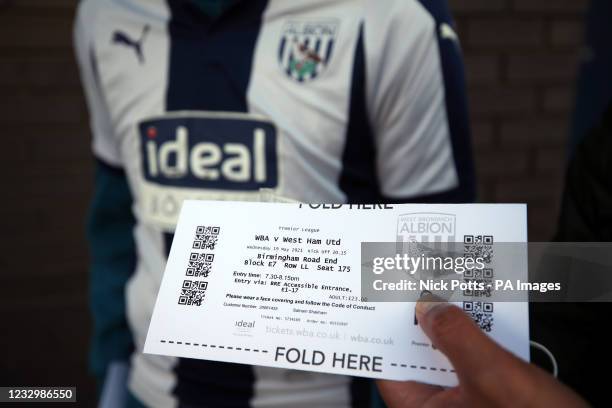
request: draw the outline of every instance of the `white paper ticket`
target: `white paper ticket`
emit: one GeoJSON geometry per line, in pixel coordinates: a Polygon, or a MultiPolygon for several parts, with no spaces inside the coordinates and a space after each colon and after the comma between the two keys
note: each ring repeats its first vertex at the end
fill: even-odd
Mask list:
{"type": "MultiPolygon", "coordinates": [[[[457,383],[456,375],[449,361],[432,345],[415,320],[414,301],[387,301],[365,295],[363,276],[383,278],[384,256],[365,263],[361,256],[365,243],[424,243],[431,248],[445,242],[459,242],[470,251],[484,257],[485,267],[479,273],[484,280],[493,270],[486,267],[487,251],[492,242],[525,243],[527,238],[525,205],[516,204],[431,205],[427,204],[359,205],[319,205],[276,203],[186,201],[182,209],[145,344],[146,353],[397,380],[413,380],[449,386],[457,383]]],[[[528,306],[526,302],[493,302],[482,296],[459,303],[492,338],[519,357],[529,360],[528,306]]],[[[527,259],[517,259],[513,265],[513,278],[527,280],[527,259]]],[[[404,283],[387,290],[400,291],[409,283],[404,283]]],[[[469,288],[454,288],[467,293],[469,288]]]]}

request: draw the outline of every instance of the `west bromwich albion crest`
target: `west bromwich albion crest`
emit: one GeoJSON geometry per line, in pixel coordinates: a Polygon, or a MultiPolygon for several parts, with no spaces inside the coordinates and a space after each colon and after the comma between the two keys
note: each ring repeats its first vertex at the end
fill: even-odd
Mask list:
{"type": "Polygon", "coordinates": [[[282,69],[289,77],[301,82],[311,80],[320,75],[329,62],[333,51],[338,24],[338,20],[316,21],[290,21],[284,25],[279,48],[279,61],[282,69]]]}

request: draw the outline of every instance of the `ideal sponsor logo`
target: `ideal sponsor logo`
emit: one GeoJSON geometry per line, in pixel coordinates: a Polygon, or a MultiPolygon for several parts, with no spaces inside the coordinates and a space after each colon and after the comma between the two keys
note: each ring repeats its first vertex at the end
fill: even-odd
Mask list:
{"type": "Polygon", "coordinates": [[[239,336],[252,336],[252,332],[255,327],[256,323],[254,320],[252,321],[241,320],[243,319],[234,321],[234,333],[232,334],[239,336]]]}
{"type": "Polygon", "coordinates": [[[141,146],[143,173],[146,180],[162,185],[208,189],[253,191],[263,188],[277,187],[277,163],[276,130],[270,122],[248,119],[238,119],[231,117],[169,117],[140,123],[141,146]]]}
{"type": "Polygon", "coordinates": [[[239,321],[235,321],[235,326],[242,329],[247,329],[245,330],[251,329],[255,327],[255,321],[251,321],[237,320],[239,321]]]}

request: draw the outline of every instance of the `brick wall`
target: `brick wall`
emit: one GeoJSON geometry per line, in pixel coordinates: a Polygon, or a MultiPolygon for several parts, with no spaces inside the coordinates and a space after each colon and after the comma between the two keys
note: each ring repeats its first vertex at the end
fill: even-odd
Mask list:
{"type": "MultiPolygon", "coordinates": [[[[87,316],[86,249],[83,237],[83,224],[92,178],[86,113],[71,50],[71,29],[75,0],[0,0],[0,126],[4,151],[0,164],[4,200],[2,206],[3,222],[2,251],[0,257],[0,312],[6,335],[0,336],[0,349],[9,350],[0,361],[0,384],[76,384],[80,390],[79,399],[87,406],[92,397],[92,382],[86,375],[85,357],[90,324],[87,316]]],[[[563,171],[564,155],[585,0],[449,0],[456,16],[466,60],[481,202],[525,202],[529,204],[531,240],[547,239],[554,230],[563,171]]]]}
{"type": "Polygon", "coordinates": [[[90,323],[87,312],[86,249],[83,236],[83,220],[91,189],[92,163],[90,156],[86,114],[71,45],[72,22],[75,1],[59,0],[0,0],[0,131],[3,147],[0,162],[0,177],[2,181],[2,231],[0,259],[0,316],[2,323],[0,373],[0,385],[74,385],[78,386],[77,397],[82,406],[94,406],[95,393],[92,380],[87,376],[86,357],[90,323]]]}
{"type": "Polygon", "coordinates": [[[554,232],[563,180],[566,147],[580,45],[582,40],[583,14],[588,4],[588,0],[449,0],[455,17],[465,56],[477,170],[479,179],[479,200],[483,202],[527,202],[529,211],[529,240],[548,240],[554,232]]]}

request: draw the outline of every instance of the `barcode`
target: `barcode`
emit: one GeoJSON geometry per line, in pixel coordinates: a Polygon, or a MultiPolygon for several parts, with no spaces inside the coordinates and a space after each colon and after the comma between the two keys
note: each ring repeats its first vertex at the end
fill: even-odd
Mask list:
{"type": "Polygon", "coordinates": [[[492,329],[494,320],[493,311],[494,307],[493,303],[488,302],[472,301],[463,302],[463,309],[475,322],[483,331],[490,332],[492,329]]]}
{"type": "Polygon", "coordinates": [[[469,282],[476,282],[480,286],[484,286],[484,290],[464,290],[463,295],[469,297],[491,297],[493,282],[493,268],[484,268],[482,269],[476,269],[466,270],[464,273],[464,281],[469,282]]]}
{"type": "Polygon", "coordinates": [[[217,243],[220,230],[220,227],[208,226],[197,226],[192,248],[195,249],[214,250],[217,243]]]}
{"type": "Polygon", "coordinates": [[[188,262],[188,266],[186,270],[186,276],[195,277],[208,277],[212,267],[212,263],[214,259],[214,254],[208,253],[197,253],[193,252],[190,254],[190,258],[188,262]]]}
{"type": "MultiPolygon", "coordinates": [[[[201,226],[196,227],[192,248],[196,250],[202,250],[208,252],[190,252],[189,258],[185,272],[185,275],[191,279],[198,278],[208,278],[211,271],[215,255],[209,251],[214,251],[217,244],[220,232],[220,227],[216,226],[201,226]]],[[[178,301],[179,305],[196,306],[201,306],[204,300],[208,282],[204,280],[184,280],[181,289],[178,301]]]]}
{"type": "Polygon", "coordinates": [[[470,256],[476,258],[482,258],[485,263],[490,264],[493,256],[493,236],[489,235],[464,235],[464,250],[465,256],[470,256]]]}
{"type": "Polygon", "coordinates": [[[182,285],[181,292],[178,302],[181,305],[188,305],[201,306],[208,284],[206,281],[198,281],[184,280],[182,285]]]}

